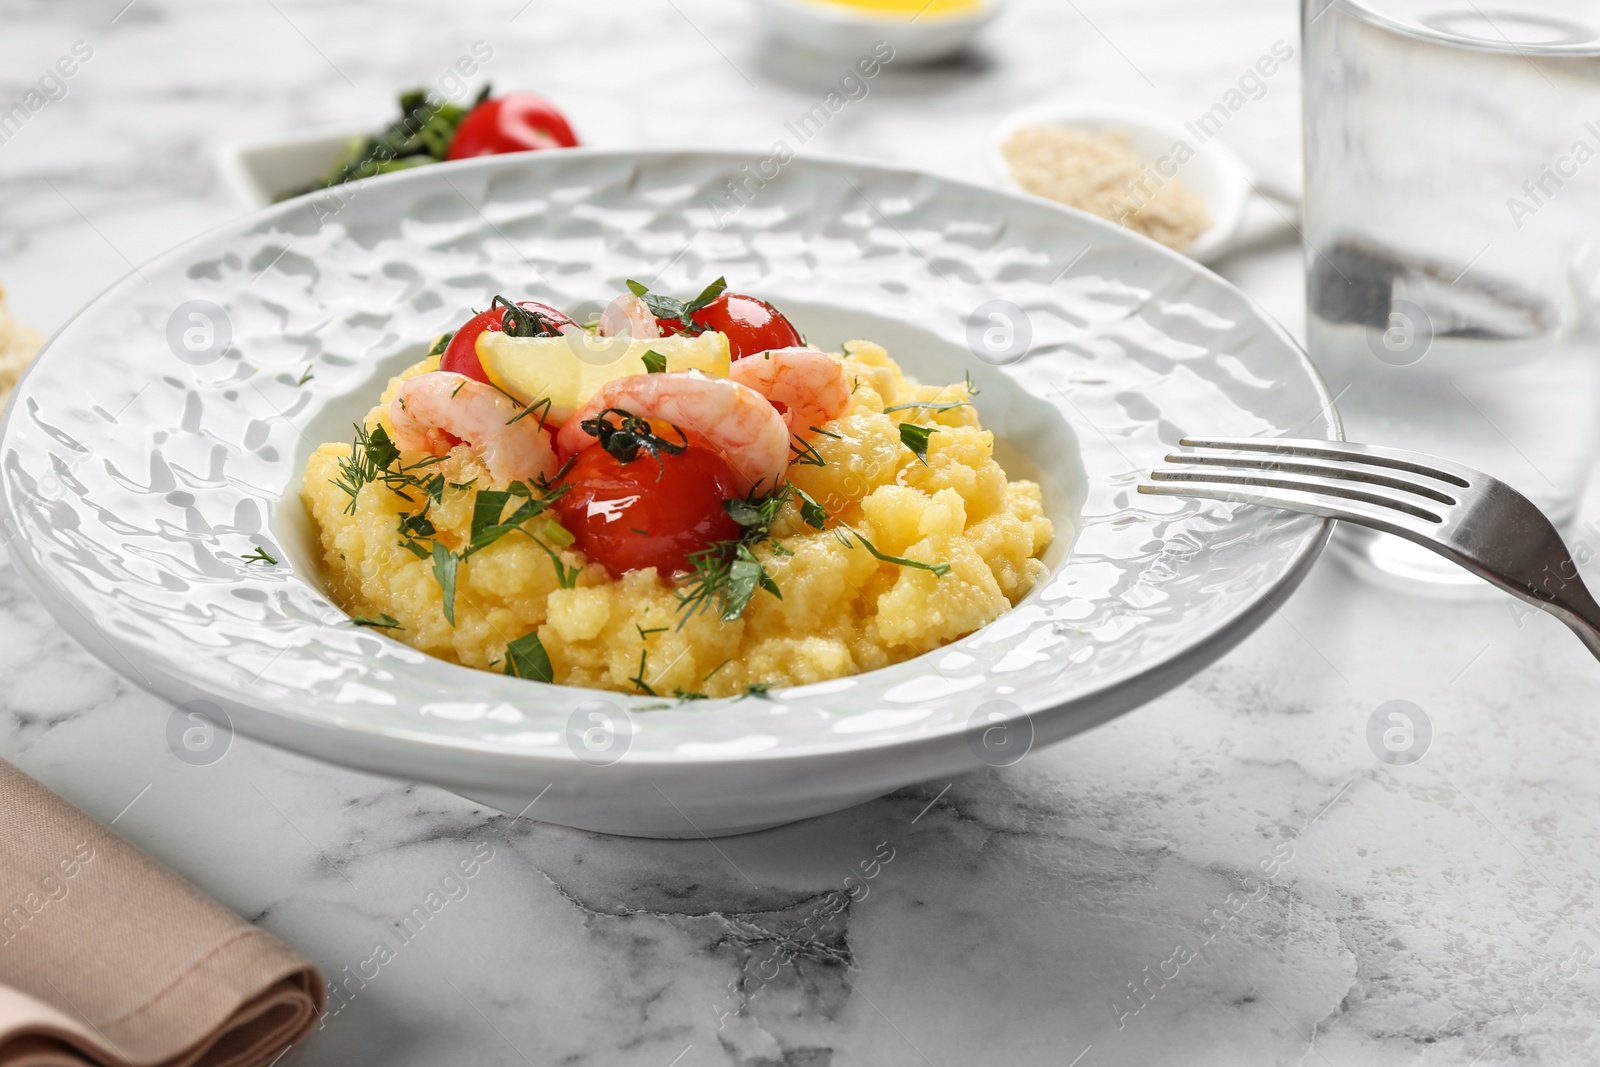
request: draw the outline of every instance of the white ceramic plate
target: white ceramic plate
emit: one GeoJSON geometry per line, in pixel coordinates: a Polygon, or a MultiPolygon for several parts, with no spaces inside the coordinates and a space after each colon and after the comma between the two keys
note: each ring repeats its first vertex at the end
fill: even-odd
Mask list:
{"type": "Polygon", "coordinates": [[[1137,706],[1205,666],[1248,633],[1302,577],[1326,539],[1327,523],[1279,512],[1135,494],[1135,482],[1182,434],[1338,435],[1330,399],[1301,351],[1241,293],[1184,258],[1091,218],[1036,200],[902,170],[824,159],[795,159],[741,208],[725,189],[760,158],[736,154],[575,150],[443,164],[332,189],[235,221],[153,261],[97,299],[52,340],[16,392],[0,439],[1,499],[19,572],[72,635],[135,682],[265,740],[343,764],[444,786],[513,812],[590,829],[655,836],[734,833],[837,809],[911,782],[1016,758],[1137,706]],[[345,438],[391,376],[498,291],[566,306],[615,294],[628,276],[683,293],[720,274],[786,309],[815,343],[875,338],[921,380],[949,382],[967,373],[984,389],[977,403],[1012,473],[1041,480],[1052,516],[1081,526],[1074,545],[1061,538],[1046,557],[1053,570],[1013,612],[946,649],[884,670],[754,698],[680,704],[534,683],[453,666],[351,623],[325,596],[298,490],[305,457],[317,443],[345,438]],[[245,563],[259,545],[277,565],[245,563]]]}

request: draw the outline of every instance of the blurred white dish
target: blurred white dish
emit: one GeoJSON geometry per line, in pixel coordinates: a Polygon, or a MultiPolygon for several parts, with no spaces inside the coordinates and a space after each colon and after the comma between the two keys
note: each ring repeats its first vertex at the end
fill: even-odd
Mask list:
{"type": "Polygon", "coordinates": [[[253,211],[275,202],[282,194],[304,188],[321,180],[341,157],[349,140],[371,131],[349,126],[320,128],[232,142],[223,146],[218,153],[218,169],[227,187],[241,206],[253,211]]]}
{"type": "Polygon", "coordinates": [[[900,64],[925,63],[951,55],[969,44],[977,30],[997,16],[1004,0],[979,0],[972,11],[947,14],[930,14],[908,18],[817,0],[754,0],[758,9],[785,38],[810,50],[847,57],[871,55],[878,42],[887,42],[893,49],[893,62],[900,64]]]}
{"type": "Polygon", "coordinates": [[[1129,105],[1077,99],[1057,99],[1029,106],[1006,117],[995,129],[987,150],[989,169],[1005,187],[1027,194],[1014,178],[1001,147],[1019,128],[1052,124],[1094,134],[1123,134],[1134,151],[1151,162],[1171,157],[1181,143],[1195,154],[1180,166],[1175,177],[1205,201],[1213,225],[1181,252],[1198,262],[1211,263],[1245,245],[1282,232],[1294,226],[1298,197],[1292,192],[1267,185],[1229,148],[1215,137],[1202,141],[1193,129],[1167,116],[1129,105]],[[1252,212],[1252,201],[1261,201],[1258,192],[1284,203],[1252,212]]]}

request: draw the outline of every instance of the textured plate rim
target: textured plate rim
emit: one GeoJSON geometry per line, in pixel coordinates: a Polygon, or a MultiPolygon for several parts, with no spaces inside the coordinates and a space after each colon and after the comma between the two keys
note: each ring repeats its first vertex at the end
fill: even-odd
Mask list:
{"type": "MultiPolygon", "coordinates": [[[[1322,518],[1307,526],[1275,581],[1185,643],[1172,645],[1157,662],[1124,666],[1064,701],[1023,709],[1025,717],[1045,734],[1045,744],[1099,725],[1164,693],[1210,665],[1259,627],[1306,576],[1330,538],[1333,522],[1322,518]]],[[[1289,353],[1323,404],[1321,415],[1342,440],[1342,428],[1332,395],[1302,346],[1250,296],[1205,266],[1161,244],[1082,211],[990,184],[838,154],[797,152],[795,161],[927,180],[981,196],[1008,199],[1032,210],[1066,216],[1115,243],[1127,242],[1233,291],[1289,353]]],[[[549,761],[582,766],[583,762],[563,744],[515,747],[491,739],[447,736],[409,728],[332,721],[324,715],[247,699],[232,689],[202,687],[175,670],[161,669],[162,677],[252,708],[254,712],[323,731],[380,743],[372,749],[432,750],[525,766],[549,761]]],[[[707,754],[630,750],[622,763],[693,768],[736,763],[779,763],[937,743],[966,732],[966,726],[952,724],[908,733],[880,732],[801,742],[786,742],[770,750],[707,754]]],[[[243,232],[338,190],[312,192],[220,223],[148,259],[96,295],[53,333],[18,383],[14,396],[41,368],[60,335],[110,295],[137,282],[143,268],[165,266],[224,232],[243,232]]],[[[69,634],[111,664],[128,655],[78,609],[72,597],[27,549],[27,534],[16,533],[8,553],[24,583],[69,634]]],[[[680,157],[724,161],[734,166],[760,162],[760,152],[663,147],[640,149],[572,148],[549,153],[553,156],[627,160],[680,157]]],[[[508,167],[522,158],[515,155],[459,161],[363,179],[366,189],[411,183],[440,167],[452,167],[457,174],[508,167]]],[[[21,530],[7,485],[0,493],[0,509],[13,531],[21,530]]],[[[342,762],[382,772],[393,760],[340,758],[342,762]]],[[[0,442],[7,440],[17,407],[9,403],[0,424],[0,442]]],[[[280,738],[274,743],[319,757],[317,749],[280,738]]],[[[170,701],[172,696],[155,683],[141,686],[170,701]]],[[[575,687],[555,686],[577,692],[628,697],[575,687]]],[[[472,669],[438,659],[439,664],[464,672],[472,669]]],[[[906,663],[939,654],[940,648],[906,663]]]]}

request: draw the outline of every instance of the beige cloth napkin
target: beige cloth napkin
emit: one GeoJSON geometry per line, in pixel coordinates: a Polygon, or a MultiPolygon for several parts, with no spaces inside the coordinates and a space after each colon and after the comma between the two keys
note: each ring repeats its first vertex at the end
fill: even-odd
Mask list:
{"type": "Polygon", "coordinates": [[[0,287],[0,408],[4,405],[16,383],[43,343],[43,339],[37,332],[10,316],[6,307],[4,289],[0,287]]]}
{"type": "Polygon", "coordinates": [[[311,1029],[325,1005],[325,986],[316,968],[270,934],[248,924],[5,761],[0,761],[0,1067],[253,1067],[268,1064],[311,1029]]]}

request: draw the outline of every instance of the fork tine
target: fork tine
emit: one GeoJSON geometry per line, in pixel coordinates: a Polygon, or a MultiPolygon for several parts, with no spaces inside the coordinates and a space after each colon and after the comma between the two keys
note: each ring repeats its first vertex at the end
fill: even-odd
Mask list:
{"type": "Polygon", "coordinates": [[[1422,521],[1386,506],[1378,506],[1359,499],[1330,497],[1313,491],[1244,486],[1237,483],[1180,481],[1163,479],[1154,484],[1141,483],[1136,486],[1139,494],[1209,499],[1235,503],[1254,504],[1333,519],[1349,521],[1427,544],[1430,539],[1422,521]]]}
{"type": "Polygon", "coordinates": [[[1151,473],[1151,481],[1228,487],[1248,496],[1252,490],[1273,490],[1302,493],[1309,497],[1321,497],[1331,509],[1341,507],[1347,502],[1359,503],[1420,519],[1437,527],[1445,521],[1439,510],[1430,510],[1414,500],[1374,485],[1308,475],[1273,475],[1249,473],[1158,468],[1151,473]]]}
{"type": "Polygon", "coordinates": [[[1276,459],[1204,453],[1172,453],[1165,457],[1167,462],[1241,470],[1294,473],[1367,484],[1408,492],[1439,504],[1454,505],[1459,502],[1456,497],[1417,481],[1376,473],[1359,464],[1327,462],[1296,462],[1276,459]]]}
{"type": "Polygon", "coordinates": [[[1184,438],[1178,443],[1184,447],[1272,453],[1302,457],[1356,462],[1394,469],[1431,478],[1462,488],[1470,488],[1474,483],[1475,471],[1434,457],[1399,449],[1317,439],[1247,438],[1184,438]]]}

